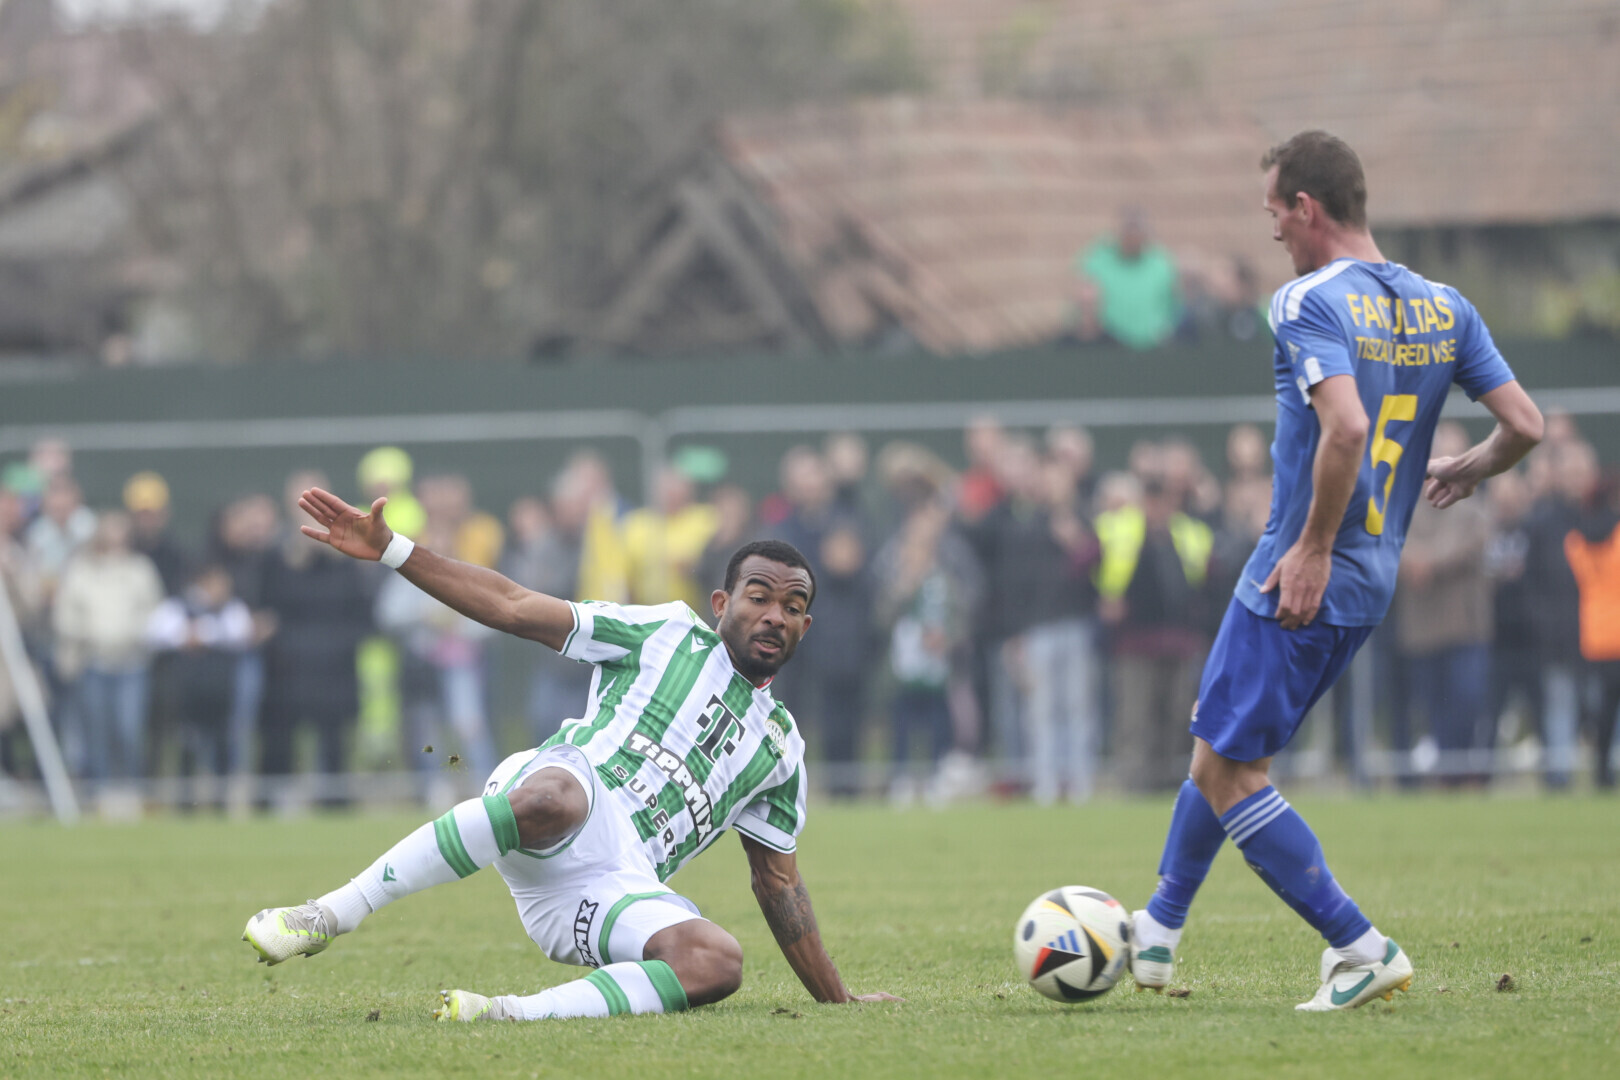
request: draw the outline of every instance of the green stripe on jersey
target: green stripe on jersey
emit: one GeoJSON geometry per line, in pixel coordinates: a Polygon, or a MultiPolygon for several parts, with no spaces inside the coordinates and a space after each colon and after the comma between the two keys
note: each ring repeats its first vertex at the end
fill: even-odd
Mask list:
{"type": "Polygon", "coordinates": [[[802,769],[796,768],[788,780],[766,792],[762,796],[769,806],[767,817],[767,823],[789,835],[794,835],[798,821],[797,802],[801,779],[802,769]]]}
{"type": "Polygon", "coordinates": [[[626,693],[640,676],[641,643],[638,643],[626,656],[601,666],[603,676],[610,676],[606,686],[600,690],[598,713],[592,723],[572,725],[568,738],[575,746],[584,746],[598,733],[611,724],[626,693]]]}
{"type": "MultiPolygon", "coordinates": [[[[694,626],[675,646],[658,684],[644,707],[633,731],[655,741],[662,737],[699,678],[706,662],[713,653],[712,647],[703,648],[694,653],[691,647],[693,641],[701,641],[694,626]]],[[[622,766],[627,776],[633,776],[644,759],[643,755],[622,747],[598,767],[598,772],[608,789],[620,787],[627,781],[615,774],[614,766],[622,766]]],[[[578,745],[585,744],[576,739],[578,745]]]]}
{"type": "Polygon", "coordinates": [[[592,610],[592,640],[600,643],[619,646],[628,650],[638,649],[644,642],[667,623],[667,619],[644,623],[632,623],[600,614],[592,610]]]}
{"type": "Polygon", "coordinates": [[[630,1012],[629,998],[613,977],[599,968],[586,976],[585,980],[597,988],[606,1001],[610,1016],[617,1016],[630,1012]]]}
{"type": "Polygon", "coordinates": [[[460,878],[466,878],[477,871],[478,867],[467,852],[455,820],[453,809],[434,821],[433,825],[438,846],[442,856],[460,878]]]}

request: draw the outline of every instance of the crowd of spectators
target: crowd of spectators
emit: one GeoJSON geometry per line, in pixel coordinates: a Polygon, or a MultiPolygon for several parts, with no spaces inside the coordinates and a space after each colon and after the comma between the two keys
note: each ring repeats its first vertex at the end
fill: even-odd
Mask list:
{"type": "MultiPolygon", "coordinates": [[[[1138,441],[1117,470],[1098,470],[1089,434],[1076,427],[1011,432],[986,415],[963,432],[964,470],[918,442],[892,441],[875,454],[851,432],[792,448],[781,458],[778,489],[760,498],[727,480],[719,451],[689,447],[658,475],[650,506],[626,500],[601,456],[580,449],[542,491],[515,499],[502,520],[477,506],[465,476],[417,474],[404,451],[380,447],[361,460],[357,486],[366,497],[387,493],[390,524],[430,546],[559,596],[633,603],[683,600],[705,615],[729,553],[746,540],[777,536],[805,551],[817,575],[813,629],[773,687],[811,739],[820,784],[834,796],[884,793],[898,803],[990,791],[1083,802],[1101,782],[1124,792],[1170,791],[1184,775],[1191,740],[1186,727],[1203,658],[1270,509],[1270,460],[1263,432],[1246,424],[1229,430],[1219,476],[1185,438],[1138,441]]],[[[410,762],[425,798],[438,761],[464,760],[466,776],[484,777],[504,753],[538,743],[585,707],[591,670],[541,649],[495,650],[492,635],[379,567],[346,559],[298,535],[297,492],[330,481],[318,472],[293,473],[280,495],[246,493],[219,507],[203,545],[181,545],[171,531],[166,480],[144,470],[128,478],[119,507],[85,507],[67,446],[48,440],[0,473],[0,583],[22,630],[70,771],[96,793],[130,788],[157,774],[178,778],[187,803],[222,803],[233,779],[265,799],[266,778],[319,775],[319,800],[345,803],[344,774],[410,762]],[[496,717],[491,686],[497,678],[526,685],[524,715],[496,717]]],[[[1411,524],[1395,607],[1367,650],[1377,741],[1400,781],[1480,785],[1505,768],[1536,772],[1553,789],[1572,783],[1585,745],[1599,786],[1612,786],[1611,747],[1620,692],[1620,536],[1615,489],[1568,417],[1553,416],[1546,446],[1475,499],[1441,513],[1421,504],[1411,524]]],[[[35,772],[9,671],[0,665],[0,771],[15,777],[35,772]]],[[[1349,736],[1349,681],[1328,709],[1351,756],[1374,748],[1349,736]]],[[[1434,453],[1452,453],[1469,442],[1462,427],[1442,424],[1434,453]]]]}

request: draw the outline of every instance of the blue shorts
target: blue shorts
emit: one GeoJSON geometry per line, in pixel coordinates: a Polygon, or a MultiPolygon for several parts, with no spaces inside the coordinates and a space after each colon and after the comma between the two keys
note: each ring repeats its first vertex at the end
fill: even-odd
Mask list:
{"type": "Polygon", "coordinates": [[[1312,707],[1339,678],[1374,627],[1340,627],[1318,621],[1292,631],[1283,630],[1277,620],[1257,615],[1235,598],[1229,606],[1205,666],[1190,731],[1224,757],[1244,762],[1273,755],[1288,743],[1312,707]]]}

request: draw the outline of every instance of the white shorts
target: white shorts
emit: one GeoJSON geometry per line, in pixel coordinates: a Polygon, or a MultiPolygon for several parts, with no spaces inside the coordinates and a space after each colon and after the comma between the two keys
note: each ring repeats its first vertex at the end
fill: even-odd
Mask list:
{"type": "Polygon", "coordinates": [[[508,886],[528,935],[553,961],[593,967],[642,959],[646,942],[660,930],[701,916],[695,904],[666,887],[656,875],[631,822],[612,812],[594,813],[610,806],[596,773],[579,747],[560,745],[546,749],[524,751],[507,758],[493,771],[483,794],[506,793],[542,768],[562,768],[575,776],[587,794],[587,820],[573,836],[544,852],[514,849],[494,862],[508,886]]]}

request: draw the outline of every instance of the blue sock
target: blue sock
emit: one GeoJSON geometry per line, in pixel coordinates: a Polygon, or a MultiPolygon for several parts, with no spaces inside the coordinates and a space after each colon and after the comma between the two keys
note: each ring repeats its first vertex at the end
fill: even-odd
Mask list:
{"type": "Polygon", "coordinates": [[[1309,827],[1273,787],[1269,786],[1233,806],[1219,821],[1251,867],[1281,898],[1336,948],[1348,946],[1372,927],[1370,923],[1335,880],[1324,859],[1321,845],[1309,827]]]}
{"type": "Polygon", "coordinates": [[[1169,929],[1179,929],[1184,925],[1192,900],[1205,878],[1226,836],[1220,821],[1190,778],[1183,783],[1177,798],[1159,869],[1160,881],[1147,906],[1148,913],[1161,925],[1169,929]]]}

